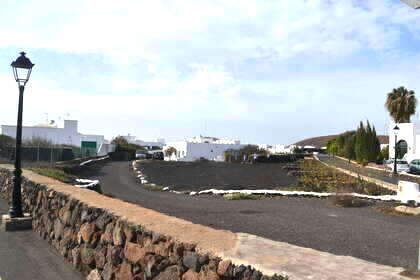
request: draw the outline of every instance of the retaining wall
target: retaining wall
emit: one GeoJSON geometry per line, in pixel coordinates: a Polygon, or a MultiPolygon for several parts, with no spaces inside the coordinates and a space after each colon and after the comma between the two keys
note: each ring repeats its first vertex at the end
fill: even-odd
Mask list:
{"type": "MultiPolygon", "coordinates": [[[[168,280],[181,279],[186,280],[217,279],[246,279],[251,280],[284,279],[277,276],[265,276],[250,266],[236,265],[223,257],[223,252],[234,248],[237,236],[231,232],[216,230],[155,212],[129,203],[103,196],[92,191],[77,188],[24,170],[24,177],[22,183],[22,201],[24,205],[24,211],[30,213],[33,218],[33,230],[37,232],[54,247],[65,259],[90,279],[125,279],[147,280],[151,279],[168,280]]],[[[0,196],[9,200],[12,184],[12,173],[10,168],[0,167],[0,196]]]]}

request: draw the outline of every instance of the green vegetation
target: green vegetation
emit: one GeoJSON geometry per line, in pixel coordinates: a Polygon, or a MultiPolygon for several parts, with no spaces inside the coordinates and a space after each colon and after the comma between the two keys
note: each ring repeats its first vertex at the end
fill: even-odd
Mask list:
{"type": "Polygon", "coordinates": [[[66,173],[62,170],[54,168],[29,168],[29,170],[30,170],[40,175],[41,175],[52,178],[65,183],[69,183],[74,181],[75,177],[66,173]]]}
{"type": "Polygon", "coordinates": [[[417,101],[415,96],[415,92],[411,90],[408,90],[404,87],[400,87],[398,88],[394,88],[391,92],[387,94],[387,98],[385,103],[385,107],[388,111],[393,119],[397,123],[405,123],[410,122],[410,117],[415,113],[416,109],[417,101]]]}
{"type": "Polygon", "coordinates": [[[251,194],[239,193],[235,193],[233,194],[225,194],[223,197],[228,200],[253,200],[258,199],[258,196],[251,194]]]}
{"type": "Polygon", "coordinates": [[[130,152],[135,153],[136,150],[144,150],[144,147],[134,144],[130,143],[122,136],[118,136],[114,138],[113,139],[111,143],[116,145],[116,152],[130,152]]]}
{"type": "Polygon", "coordinates": [[[318,161],[314,160],[305,160],[300,162],[300,170],[298,178],[299,183],[297,189],[302,191],[323,192],[328,192],[332,193],[337,192],[342,193],[349,192],[353,192],[361,194],[374,195],[388,195],[395,194],[395,192],[381,187],[373,183],[365,181],[360,178],[356,178],[338,171],[330,167],[324,165],[318,161]]]}
{"type": "Polygon", "coordinates": [[[359,163],[366,164],[370,161],[375,161],[381,157],[380,144],[379,140],[377,136],[375,127],[370,125],[368,120],[366,126],[361,121],[356,131],[348,131],[341,134],[327,143],[327,152],[334,155],[337,155],[348,158],[349,160],[356,159],[359,163]]]}
{"type": "Polygon", "coordinates": [[[14,146],[15,144],[15,139],[6,135],[0,134],[0,148],[3,147],[14,146]]]}

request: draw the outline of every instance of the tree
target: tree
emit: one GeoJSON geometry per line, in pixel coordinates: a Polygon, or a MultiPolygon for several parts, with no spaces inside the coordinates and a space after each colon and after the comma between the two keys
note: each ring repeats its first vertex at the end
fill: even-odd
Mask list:
{"type": "Polygon", "coordinates": [[[177,152],[176,148],[175,148],[171,146],[167,148],[164,153],[166,157],[170,157],[173,155],[171,154],[176,154],[177,152]]]}
{"type": "Polygon", "coordinates": [[[14,146],[15,144],[15,139],[11,137],[6,135],[0,134],[0,147],[14,146]]]}
{"type": "Polygon", "coordinates": [[[338,149],[337,138],[336,138],[329,140],[327,143],[327,150],[326,148],[327,153],[334,155],[336,155],[338,151],[338,149]]]}
{"type": "Polygon", "coordinates": [[[417,100],[415,96],[415,92],[411,90],[408,90],[404,87],[394,88],[392,92],[388,93],[387,98],[385,103],[385,107],[388,111],[393,119],[394,119],[395,123],[405,123],[410,122],[410,116],[414,114],[416,110],[417,100]]]}

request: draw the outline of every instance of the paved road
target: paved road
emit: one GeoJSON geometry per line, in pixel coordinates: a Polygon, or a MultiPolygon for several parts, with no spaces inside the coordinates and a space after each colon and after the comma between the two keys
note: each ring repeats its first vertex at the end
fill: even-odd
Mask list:
{"type": "Polygon", "coordinates": [[[277,199],[228,201],[219,197],[211,196],[193,197],[164,192],[149,191],[141,187],[130,168],[130,162],[110,162],[101,169],[95,178],[100,180],[104,193],[109,193],[121,199],[170,215],[215,228],[248,233],[301,246],[308,247],[340,255],[349,255],[382,264],[414,268],[416,264],[417,249],[418,239],[420,235],[420,219],[416,217],[400,217],[388,216],[368,208],[340,208],[330,205],[329,200],[294,198],[281,198],[277,199]]]}
{"type": "MultiPolygon", "coordinates": [[[[35,280],[58,280],[56,279],[71,280],[84,279],[80,273],[73,269],[71,265],[65,262],[64,258],[55,251],[55,249],[44,240],[36,233],[32,231],[4,232],[0,232],[0,280],[7,280],[28,279],[35,280]]],[[[5,214],[8,209],[6,200],[0,199],[0,213],[5,214]]]]}

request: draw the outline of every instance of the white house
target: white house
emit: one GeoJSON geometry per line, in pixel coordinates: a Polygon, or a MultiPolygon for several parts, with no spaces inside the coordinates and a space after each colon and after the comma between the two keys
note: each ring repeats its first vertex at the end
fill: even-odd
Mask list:
{"type": "Polygon", "coordinates": [[[212,137],[206,137],[200,136],[177,142],[170,142],[166,144],[163,148],[164,152],[171,147],[175,148],[176,152],[169,157],[165,155],[165,160],[170,161],[193,161],[198,160],[202,158],[209,160],[216,161],[224,161],[224,151],[231,149],[238,150],[243,147],[238,140],[232,140],[220,139],[212,137]]]}
{"type": "Polygon", "coordinates": [[[389,158],[394,158],[395,152],[394,146],[396,142],[397,150],[397,158],[401,158],[405,159],[409,162],[414,159],[420,159],[420,122],[415,122],[411,123],[400,123],[396,124],[392,122],[389,127],[389,158]],[[399,130],[394,131],[395,126],[398,126],[399,130]]]}
{"type": "MultiPolygon", "coordinates": [[[[31,126],[22,126],[22,140],[31,140],[34,138],[41,138],[49,141],[55,144],[61,144],[79,147],[85,147],[93,149],[96,148],[96,153],[99,155],[103,155],[113,150],[109,142],[106,142],[103,135],[93,135],[83,134],[78,132],[78,120],[64,120],[64,126],[62,129],[56,125],[47,124],[31,126]]],[[[1,125],[1,134],[16,138],[16,126],[12,125],[1,125]]]]}
{"type": "Polygon", "coordinates": [[[289,154],[293,153],[294,149],[298,146],[294,145],[289,145],[278,144],[274,145],[270,148],[268,150],[270,153],[275,154],[289,154]]]}

